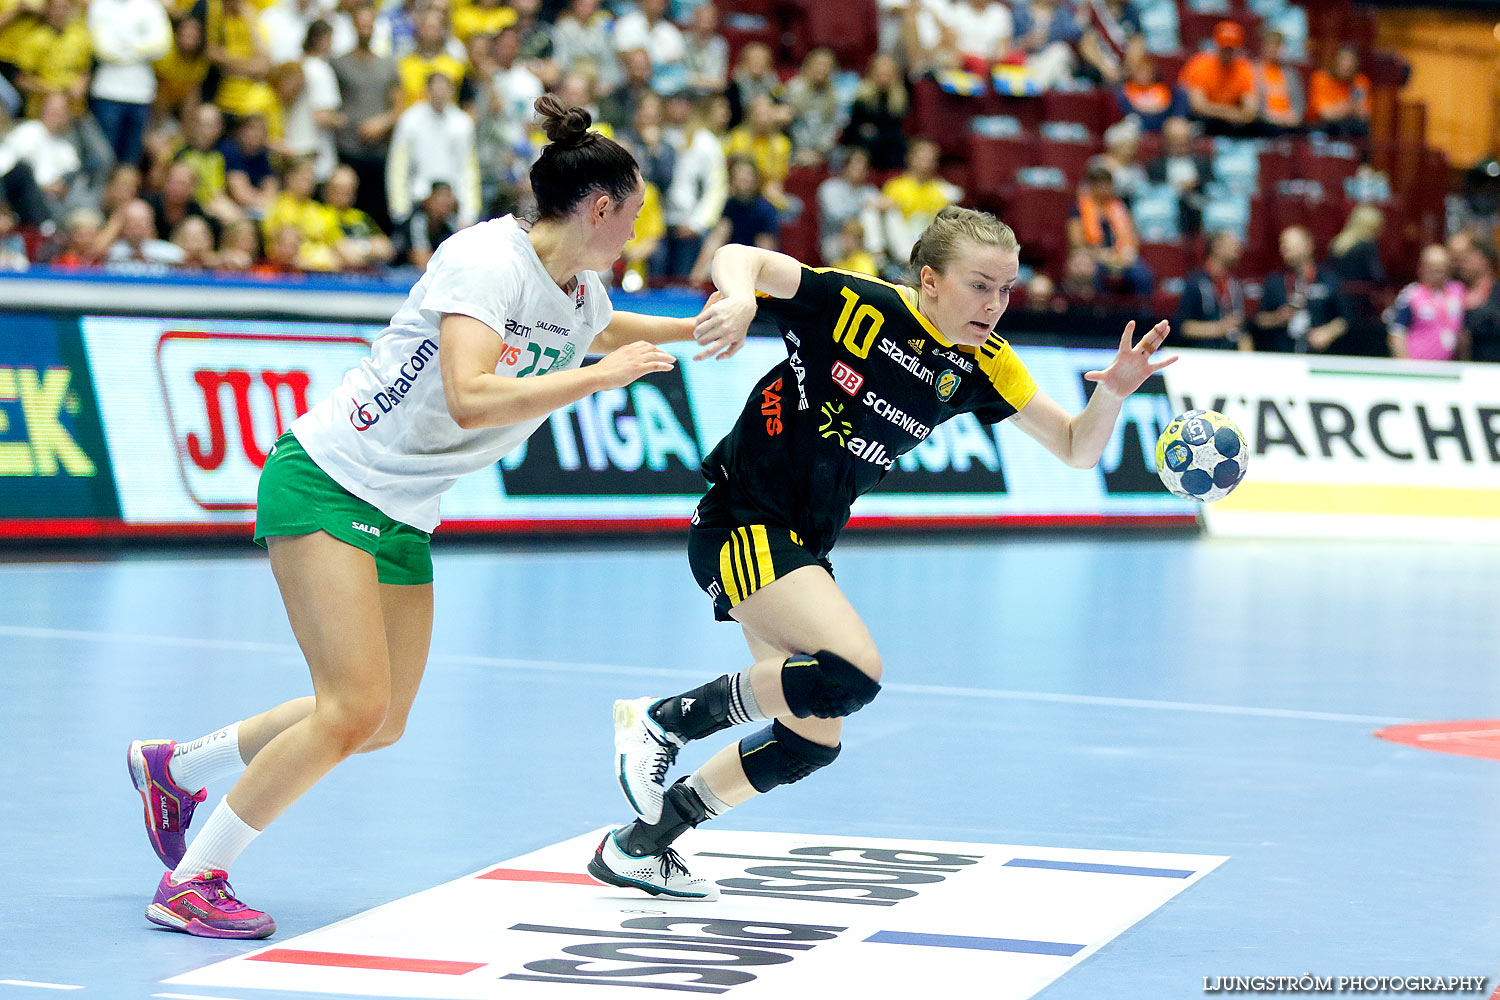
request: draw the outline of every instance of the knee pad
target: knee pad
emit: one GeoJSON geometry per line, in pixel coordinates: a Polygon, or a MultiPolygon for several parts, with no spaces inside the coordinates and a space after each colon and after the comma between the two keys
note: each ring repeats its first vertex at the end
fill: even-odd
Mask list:
{"type": "Polygon", "coordinates": [[[781,673],[783,691],[789,708],[796,717],[840,718],[852,714],[872,701],[882,687],[856,666],[838,655],[825,650],[812,654],[796,654],[786,660],[781,673]]]}
{"type": "Polygon", "coordinates": [[[834,761],[840,752],[840,746],[828,747],[808,740],[777,721],[773,721],[771,725],[741,741],[739,747],[742,766],[749,781],[760,792],[766,792],[779,785],[793,783],[834,761]]]}

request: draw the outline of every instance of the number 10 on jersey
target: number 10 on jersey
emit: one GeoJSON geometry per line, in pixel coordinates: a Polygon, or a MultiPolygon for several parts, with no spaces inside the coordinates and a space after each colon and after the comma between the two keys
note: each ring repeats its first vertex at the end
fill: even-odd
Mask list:
{"type": "Polygon", "coordinates": [[[842,311],[833,332],[833,341],[841,343],[855,356],[862,359],[867,358],[874,341],[884,321],[884,314],[869,304],[860,304],[858,294],[846,286],[839,290],[845,301],[842,311]]]}

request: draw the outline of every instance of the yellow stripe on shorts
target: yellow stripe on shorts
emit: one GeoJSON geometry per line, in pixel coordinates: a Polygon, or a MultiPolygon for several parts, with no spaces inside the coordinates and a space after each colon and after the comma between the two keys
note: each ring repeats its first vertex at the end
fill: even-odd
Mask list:
{"type": "Polygon", "coordinates": [[[732,536],[735,542],[741,575],[744,581],[743,592],[744,598],[747,598],[759,589],[758,577],[748,530],[742,527],[733,530],[732,536]]]}
{"type": "Polygon", "coordinates": [[[757,589],[762,589],[777,579],[770,549],[765,525],[750,525],[749,530],[753,543],[756,560],[758,564],[759,578],[757,589]]]}
{"type": "Polygon", "coordinates": [[[730,539],[725,542],[721,549],[720,556],[720,578],[731,607],[735,606],[743,600],[743,592],[734,563],[734,541],[732,535],[730,539]]]}

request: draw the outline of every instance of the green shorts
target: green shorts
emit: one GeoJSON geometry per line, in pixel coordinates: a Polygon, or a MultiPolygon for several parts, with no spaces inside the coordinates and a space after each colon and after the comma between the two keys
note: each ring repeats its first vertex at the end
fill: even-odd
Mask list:
{"type": "Polygon", "coordinates": [[[369,552],[375,559],[380,584],[415,585],[430,584],[434,578],[430,547],[430,534],[393,519],[341,487],[311,459],[290,431],[281,435],[268,458],[259,480],[254,540],[264,546],[266,537],[306,535],[320,530],[345,543],[369,552]]]}

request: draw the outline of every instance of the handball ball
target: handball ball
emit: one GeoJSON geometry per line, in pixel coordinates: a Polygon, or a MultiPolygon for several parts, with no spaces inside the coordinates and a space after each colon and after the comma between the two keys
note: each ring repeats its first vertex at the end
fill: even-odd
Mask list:
{"type": "Polygon", "coordinates": [[[1237,486],[1246,473],[1249,456],[1246,440],[1236,425],[1220,412],[1195,409],[1185,412],[1172,419],[1158,440],[1155,451],[1156,465],[1160,478],[1170,492],[1181,498],[1202,502],[1211,502],[1223,498],[1237,486]]]}

